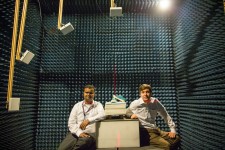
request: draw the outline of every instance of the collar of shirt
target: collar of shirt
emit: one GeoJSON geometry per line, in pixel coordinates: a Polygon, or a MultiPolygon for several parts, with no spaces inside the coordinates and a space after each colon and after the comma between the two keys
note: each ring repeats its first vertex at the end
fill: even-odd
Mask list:
{"type": "Polygon", "coordinates": [[[90,101],[92,102],[88,102],[84,101],[84,104],[89,104],[90,105],[94,103],[94,100],[90,101]]]}
{"type": "Polygon", "coordinates": [[[91,106],[96,107],[97,105],[97,104],[93,99],[92,104],[88,104],[84,102],[86,101],[83,101],[82,105],[85,106],[91,106]]]}
{"type": "MultiPolygon", "coordinates": [[[[153,103],[157,100],[155,99],[157,98],[151,97],[150,98],[147,103],[147,104],[152,103],[153,103]]],[[[140,104],[146,104],[142,98],[139,98],[140,104]]]]}

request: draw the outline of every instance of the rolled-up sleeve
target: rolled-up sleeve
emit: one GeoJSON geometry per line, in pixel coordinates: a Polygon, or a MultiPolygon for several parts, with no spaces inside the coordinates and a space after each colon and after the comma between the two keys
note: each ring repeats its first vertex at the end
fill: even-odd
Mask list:
{"type": "Polygon", "coordinates": [[[97,111],[97,115],[95,115],[91,117],[88,118],[88,119],[90,122],[91,123],[102,120],[106,119],[105,118],[105,114],[104,109],[101,103],[97,102],[99,103],[96,103],[96,107],[93,109],[97,109],[94,111],[97,111]]]}
{"type": "Polygon", "coordinates": [[[164,120],[168,125],[171,131],[171,132],[176,133],[176,129],[174,128],[176,128],[175,124],[170,116],[167,111],[165,107],[158,101],[158,106],[157,106],[159,110],[158,110],[160,115],[162,116],[164,120]]]}

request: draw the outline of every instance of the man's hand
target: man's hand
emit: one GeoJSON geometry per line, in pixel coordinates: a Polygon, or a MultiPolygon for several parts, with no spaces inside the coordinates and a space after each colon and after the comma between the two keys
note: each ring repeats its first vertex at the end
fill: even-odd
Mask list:
{"type": "Polygon", "coordinates": [[[168,136],[171,138],[175,138],[176,134],[177,133],[169,132],[168,131],[168,136]]]}
{"type": "Polygon", "coordinates": [[[80,128],[83,130],[85,130],[87,125],[90,123],[88,119],[85,120],[81,123],[80,128]]]}
{"type": "Polygon", "coordinates": [[[90,135],[87,135],[89,134],[82,132],[84,133],[82,133],[78,136],[82,138],[86,137],[90,137],[90,135]]]}
{"type": "Polygon", "coordinates": [[[136,114],[132,114],[131,117],[131,119],[138,119],[137,115],[136,114]]]}

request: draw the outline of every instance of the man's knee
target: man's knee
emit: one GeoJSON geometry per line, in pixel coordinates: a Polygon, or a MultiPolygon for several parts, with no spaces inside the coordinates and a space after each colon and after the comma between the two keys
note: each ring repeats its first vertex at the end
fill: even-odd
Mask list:
{"type": "Polygon", "coordinates": [[[167,149],[171,150],[175,150],[178,149],[178,148],[180,144],[180,138],[177,134],[175,138],[169,138],[165,139],[167,142],[167,144],[165,144],[167,149]]]}
{"type": "Polygon", "coordinates": [[[171,149],[174,150],[178,149],[178,148],[180,145],[180,140],[181,140],[179,136],[177,134],[176,137],[171,145],[171,149]]]}
{"type": "Polygon", "coordinates": [[[91,137],[87,137],[86,139],[85,137],[85,144],[89,144],[88,145],[96,143],[95,142],[95,138],[91,137]]]}
{"type": "Polygon", "coordinates": [[[95,138],[91,137],[86,137],[82,138],[79,138],[79,139],[76,144],[76,148],[79,149],[85,150],[86,149],[93,149],[97,146],[94,145],[96,145],[95,138]]]}
{"type": "Polygon", "coordinates": [[[160,147],[164,148],[166,150],[170,150],[171,146],[171,145],[168,141],[164,141],[162,142],[160,147]]]}

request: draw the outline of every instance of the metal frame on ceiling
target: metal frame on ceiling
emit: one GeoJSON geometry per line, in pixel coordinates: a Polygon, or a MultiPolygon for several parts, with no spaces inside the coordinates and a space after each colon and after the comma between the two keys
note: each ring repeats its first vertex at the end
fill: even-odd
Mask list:
{"type": "MultiPolygon", "coordinates": [[[[66,14],[75,14],[73,13],[81,14],[100,13],[108,13],[111,5],[111,0],[64,0],[63,9],[63,13],[66,14]]],[[[121,7],[123,7],[123,12],[145,12],[153,9],[157,7],[160,1],[161,0],[114,0],[115,4],[121,7]]],[[[44,14],[51,14],[53,13],[58,14],[59,2],[55,0],[40,0],[41,7],[44,14]]],[[[175,1],[177,0],[173,0],[175,1]]]]}

